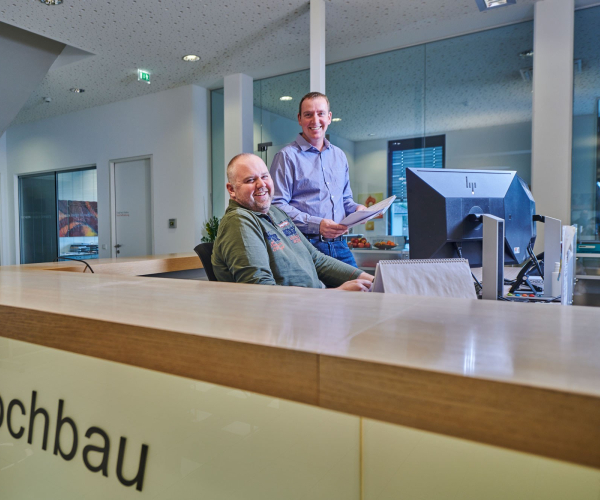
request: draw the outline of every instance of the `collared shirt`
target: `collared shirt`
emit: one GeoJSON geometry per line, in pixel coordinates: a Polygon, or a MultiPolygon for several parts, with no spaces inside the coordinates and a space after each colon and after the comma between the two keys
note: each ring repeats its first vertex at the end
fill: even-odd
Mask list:
{"type": "Polygon", "coordinates": [[[277,153],[273,160],[270,172],[274,182],[274,193],[273,204],[288,214],[303,234],[319,234],[320,221],[325,218],[339,222],[347,215],[356,211],[358,205],[353,201],[349,178],[349,170],[346,156],[341,149],[333,145],[325,138],[324,147],[321,152],[302,137],[299,133],[296,140],[277,153]]]}
{"type": "Polygon", "coordinates": [[[272,206],[266,215],[243,207],[231,199],[228,208],[220,223],[211,260],[214,272],[219,281],[321,288],[321,280],[327,287],[336,287],[347,281],[355,279],[361,274],[360,270],[317,251],[296,228],[293,222],[284,212],[272,206]]]}

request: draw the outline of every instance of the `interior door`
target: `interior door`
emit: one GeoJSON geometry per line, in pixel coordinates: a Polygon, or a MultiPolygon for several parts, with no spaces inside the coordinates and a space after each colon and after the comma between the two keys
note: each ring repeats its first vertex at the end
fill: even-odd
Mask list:
{"type": "Polygon", "coordinates": [[[152,253],[151,179],[150,158],[115,162],[114,167],[115,216],[114,218],[115,236],[113,256],[120,257],[129,257],[151,255],[152,253]]]}

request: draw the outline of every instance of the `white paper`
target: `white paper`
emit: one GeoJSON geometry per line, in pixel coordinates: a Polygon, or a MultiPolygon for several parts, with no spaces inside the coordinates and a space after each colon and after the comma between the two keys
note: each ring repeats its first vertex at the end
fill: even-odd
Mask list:
{"type": "Polygon", "coordinates": [[[434,259],[428,260],[380,261],[377,265],[372,291],[379,292],[423,296],[434,296],[477,299],[468,261],[464,259],[434,259]]]}
{"type": "Polygon", "coordinates": [[[392,196],[370,207],[365,210],[357,211],[349,215],[339,222],[339,224],[348,226],[350,228],[360,224],[362,224],[375,217],[386,212],[396,198],[393,194],[392,196]]]}

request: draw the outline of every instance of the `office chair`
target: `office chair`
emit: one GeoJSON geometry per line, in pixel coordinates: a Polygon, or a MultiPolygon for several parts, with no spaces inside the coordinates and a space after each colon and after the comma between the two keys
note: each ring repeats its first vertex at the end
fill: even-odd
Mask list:
{"type": "Polygon", "coordinates": [[[218,281],[213,271],[211,260],[213,249],[213,243],[202,243],[197,245],[194,249],[201,261],[207,277],[209,281],[218,281]]]}

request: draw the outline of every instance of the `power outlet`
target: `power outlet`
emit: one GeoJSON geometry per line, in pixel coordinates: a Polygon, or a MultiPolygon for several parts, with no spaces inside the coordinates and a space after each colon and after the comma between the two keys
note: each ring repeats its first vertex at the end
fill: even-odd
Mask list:
{"type": "Polygon", "coordinates": [[[177,219],[169,219],[169,228],[176,228],[177,226],[177,219]]]}

